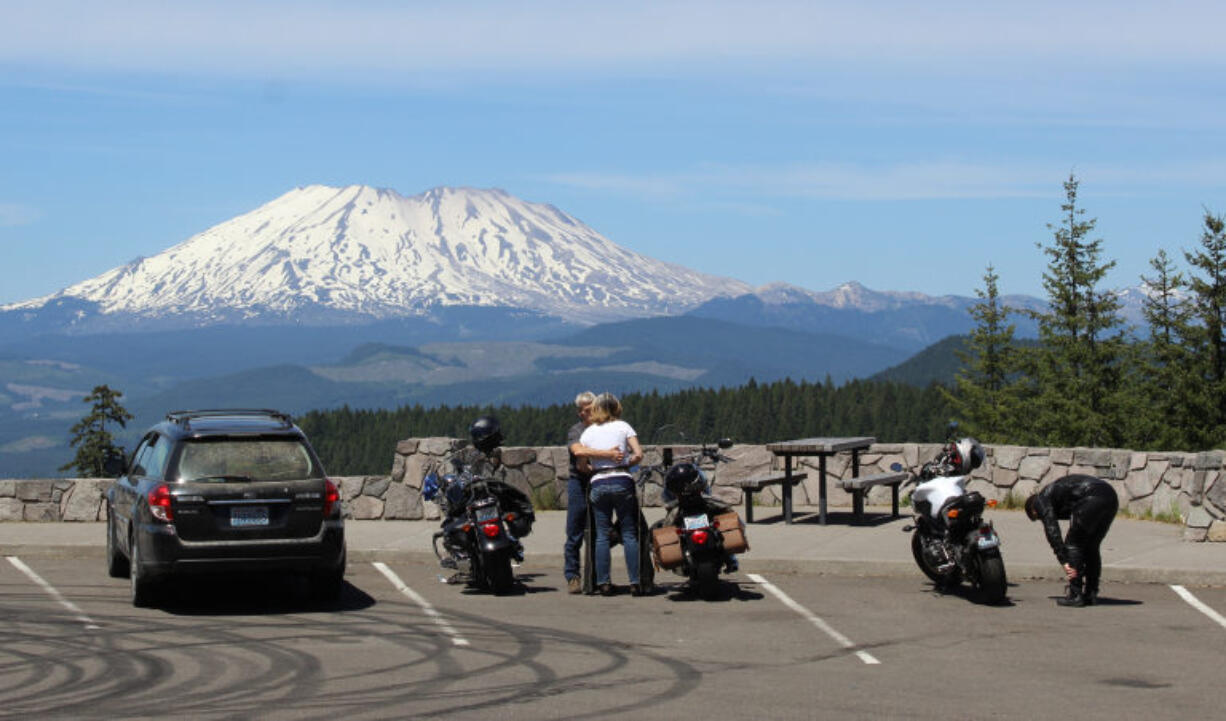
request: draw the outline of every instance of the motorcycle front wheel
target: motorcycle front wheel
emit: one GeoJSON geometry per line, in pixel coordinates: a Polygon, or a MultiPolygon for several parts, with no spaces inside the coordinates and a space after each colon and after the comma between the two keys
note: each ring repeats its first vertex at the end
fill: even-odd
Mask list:
{"type": "Polygon", "coordinates": [[[924,552],[924,539],[918,530],[912,534],[912,549],[914,560],[924,574],[935,583],[940,586],[951,586],[960,582],[961,576],[959,569],[955,566],[952,570],[942,573],[929,563],[924,552]]]}
{"type": "Polygon", "coordinates": [[[997,604],[1003,601],[1007,593],[1007,582],[1003,560],[998,552],[993,551],[987,553],[979,554],[978,561],[979,581],[977,586],[982,602],[986,604],[997,604]]]}

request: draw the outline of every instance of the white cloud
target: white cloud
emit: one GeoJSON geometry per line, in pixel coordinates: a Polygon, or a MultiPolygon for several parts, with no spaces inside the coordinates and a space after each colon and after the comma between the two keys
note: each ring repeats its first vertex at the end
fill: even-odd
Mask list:
{"type": "Polygon", "coordinates": [[[442,71],[516,72],[527,69],[550,74],[667,67],[673,73],[709,66],[810,65],[832,62],[911,68],[935,64],[971,69],[988,61],[1040,63],[1049,68],[1074,60],[1094,64],[1135,63],[1223,63],[1226,47],[1220,40],[1226,6],[1217,2],[1151,3],[1086,2],[1072,3],[1043,0],[1027,3],[877,1],[853,4],[843,2],[690,0],[589,4],[566,2],[461,2],[433,3],[216,0],[208,3],[169,3],[157,0],[98,3],[91,0],[43,0],[37,3],[5,1],[0,36],[0,62],[36,67],[296,77],[347,76],[360,83],[363,71],[385,76],[442,71]]]}

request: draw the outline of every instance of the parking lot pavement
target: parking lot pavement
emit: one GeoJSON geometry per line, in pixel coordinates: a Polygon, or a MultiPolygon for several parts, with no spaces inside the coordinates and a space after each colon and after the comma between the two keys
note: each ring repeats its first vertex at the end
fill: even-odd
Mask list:
{"type": "MultiPolygon", "coordinates": [[[[664,591],[648,598],[571,596],[556,570],[519,568],[524,592],[500,598],[440,582],[435,565],[404,561],[383,563],[391,577],[370,562],[352,563],[341,602],[325,605],[306,602],[295,579],[251,576],[193,579],[177,585],[161,609],[132,608],[125,580],[107,578],[100,559],[35,559],[25,565],[81,613],[74,612],[10,561],[0,564],[0,710],[4,714],[70,718],[191,716],[197,718],[385,718],[389,717],[524,718],[729,715],[761,717],[1066,718],[1072,702],[1078,719],[1115,719],[1123,715],[1214,717],[1226,629],[1164,584],[1106,584],[1103,605],[1081,610],[1054,607],[1059,584],[1030,580],[1010,587],[1010,605],[985,608],[960,593],[939,594],[921,577],[861,578],[769,572],[734,575],[717,601],[698,601],[678,592],[676,577],[662,576],[664,591]],[[814,616],[853,644],[849,649],[812,621],[814,616]],[[866,664],[856,651],[865,651],[880,663],[866,664]]],[[[1189,591],[1208,608],[1226,613],[1226,588],[1196,588],[1189,591]]]]}

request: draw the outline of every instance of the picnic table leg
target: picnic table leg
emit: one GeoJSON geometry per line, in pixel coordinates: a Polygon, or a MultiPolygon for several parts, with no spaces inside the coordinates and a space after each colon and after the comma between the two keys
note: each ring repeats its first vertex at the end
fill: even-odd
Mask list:
{"type": "Polygon", "coordinates": [[[746,523],[753,523],[753,512],[752,491],[747,489],[743,490],[745,506],[745,515],[746,523]]]}
{"type": "Polygon", "coordinates": [[[892,491],[892,512],[893,518],[900,518],[899,505],[899,488],[901,484],[897,482],[891,485],[892,491]]]}
{"type": "Polygon", "coordinates": [[[792,521],[792,455],[785,455],[785,480],[783,486],[783,502],[785,523],[790,525],[792,521]]]}
{"type": "Polygon", "coordinates": [[[826,526],[827,520],[827,499],[826,476],[827,465],[826,462],[826,455],[822,453],[819,457],[819,523],[826,526]]]}

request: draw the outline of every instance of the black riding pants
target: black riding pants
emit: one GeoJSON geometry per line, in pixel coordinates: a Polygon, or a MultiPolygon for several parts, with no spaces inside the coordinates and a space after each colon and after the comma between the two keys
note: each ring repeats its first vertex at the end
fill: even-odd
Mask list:
{"type": "Polygon", "coordinates": [[[1114,491],[1090,494],[1077,502],[1071,513],[1069,529],[1065,539],[1070,565],[1078,572],[1078,578],[1071,582],[1073,589],[1095,594],[1098,592],[1102,566],[1100,546],[1118,510],[1118,499],[1114,491]]]}

